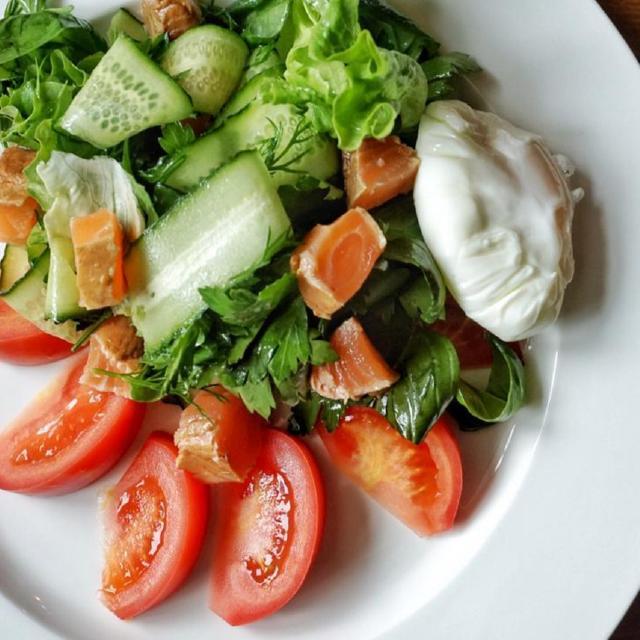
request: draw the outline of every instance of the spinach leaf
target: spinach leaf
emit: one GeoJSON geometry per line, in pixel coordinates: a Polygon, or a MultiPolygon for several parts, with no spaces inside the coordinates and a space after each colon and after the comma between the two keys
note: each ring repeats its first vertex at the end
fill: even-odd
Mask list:
{"type": "Polygon", "coordinates": [[[400,304],[410,318],[430,324],[444,317],[444,309],[446,290],[441,274],[422,237],[411,197],[401,197],[374,211],[373,214],[387,239],[387,246],[381,258],[360,291],[347,305],[348,310],[359,315],[364,315],[375,306],[388,298],[392,298],[400,304]]]}
{"type": "Polygon", "coordinates": [[[398,430],[407,439],[417,444],[421,442],[425,436],[455,396],[459,378],[459,363],[456,351],[453,345],[448,339],[433,332],[423,331],[416,334],[408,357],[403,366],[401,379],[386,392],[377,402],[376,407],[398,430]]]}
{"type": "Polygon", "coordinates": [[[475,430],[488,426],[493,423],[507,420],[521,408],[525,398],[525,388],[524,367],[518,356],[511,347],[494,336],[489,336],[494,358],[491,372],[488,384],[485,390],[480,390],[461,380],[455,399],[473,416],[484,423],[479,425],[475,422],[467,425],[463,419],[460,426],[464,430],[475,430]]]}
{"type": "Polygon", "coordinates": [[[466,54],[458,52],[451,52],[453,53],[444,54],[428,60],[422,64],[422,68],[429,81],[428,98],[429,102],[440,99],[444,99],[456,97],[457,91],[454,81],[457,77],[470,73],[480,71],[480,67],[472,57],[466,54]]]}
{"type": "Polygon", "coordinates": [[[242,31],[242,37],[251,45],[265,44],[273,41],[279,36],[288,17],[290,9],[291,0],[268,0],[261,4],[247,15],[244,21],[244,27],[242,31]]]}
{"type": "Polygon", "coordinates": [[[361,26],[370,31],[378,45],[387,49],[398,51],[411,57],[416,60],[427,58],[436,54],[440,46],[437,41],[425,33],[403,16],[375,0],[360,0],[359,10],[361,26]]]}

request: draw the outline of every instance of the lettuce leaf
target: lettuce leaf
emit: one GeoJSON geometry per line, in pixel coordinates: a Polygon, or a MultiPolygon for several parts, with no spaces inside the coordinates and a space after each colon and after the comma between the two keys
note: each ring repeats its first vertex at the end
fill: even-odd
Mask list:
{"type": "Polygon", "coordinates": [[[383,138],[393,131],[399,115],[401,129],[408,129],[417,125],[427,99],[428,85],[424,72],[418,63],[410,56],[398,51],[391,51],[377,46],[370,32],[361,28],[358,19],[358,0],[293,0],[287,24],[283,29],[279,50],[286,55],[285,79],[289,82],[312,90],[315,95],[314,106],[316,119],[328,121],[341,149],[350,150],[357,148],[365,137],[383,138]]]}
{"type": "Polygon", "coordinates": [[[46,194],[48,202],[42,203],[47,212],[44,218],[45,227],[50,241],[52,236],[68,238],[70,234],[69,224],[72,217],[86,215],[104,207],[116,214],[129,241],[133,241],[141,235],[145,226],[144,216],[139,206],[131,176],[125,172],[118,162],[105,156],[96,157],[87,160],[69,153],[54,151],[48,161],[40,163],[37,167],[36,172],[42,186],[42,193],[46,194]]]}

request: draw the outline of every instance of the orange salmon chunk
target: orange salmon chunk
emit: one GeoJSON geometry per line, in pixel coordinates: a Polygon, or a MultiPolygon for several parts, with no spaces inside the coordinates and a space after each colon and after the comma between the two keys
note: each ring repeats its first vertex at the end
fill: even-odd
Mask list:
{"type": "Polygon", "coordinates": [[[114,316],[102,324],[91,336],[88,359],[80,382],[85,385],[90,386],[100,391],[111,392],[123,397],[130,397],[130,386],[128,382],[120,378],[107,376],[96,371],[101,370],[122,374],[133,374],[139,369],[139,360],[144,351],[142,338],[138,337],[135,329],[128,318],[124,316],[114,316]]]}
{"type": "Polygon", "coordinates": [[[343,156],[343,167],[347,197],[349,206],[371,209],[381,205],[399,195],[409,193],[413,188],[420,162],[416,152],[413,148],[403,144],[396,135],[380,140],[369,138],[364,140],[359,148],[353,152],[345,152],[343,156]]]}
{"type": "Polygon", "coordinates": [[[71,234],[75,258],[80,305],[87,309],[98,309],[115,305],[122,301],[126,293],[126,285],[123,264],[124,253],[122,228],[115,214],[105,209],[101,209],[87,216],[71,218],[71,234]]]}
{"type": "Polygon", "coordinates": [[[26,244],[28,238],[37,220],[37,202],[32,198],[28,197],[22,205],[8,205],[0,204],[0,241],[8,244],[21,245],[26,244]]]}
{"type": "Polygon", "coordinates": [[[386,239],[381,229],[370,214],[362,208],[355,208],[344,214],[330,225],[316,225],[307,235],[300,246],[295,250],[291,258],[291,267],[297,278],[300,291],[306,304],[318,318],[329,318],[359,291],[386,246],[386,239]]]}
{"type": "Polygon", "coordinates": [[[352,317],[337,328],[330,339],[330,344],[340,358],[335,362],[313,367],[310,381],[312,389],[321,396],[337,400],[357,399],[368,394],[373,394],[389,387],[398,380],[399,375],[389,367],[368,337],[359,321],[352,317]]]}

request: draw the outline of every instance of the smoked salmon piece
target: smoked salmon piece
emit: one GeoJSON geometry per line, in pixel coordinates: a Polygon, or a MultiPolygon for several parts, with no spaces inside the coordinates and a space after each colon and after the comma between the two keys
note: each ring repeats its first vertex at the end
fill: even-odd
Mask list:
{"type": "Polygon", "coordinates": [[[96,371],[101,370],[124,374],[133,374],[139,369],[139,361],[144,351],[143,342],[128,318],[124,316],[114,316],[102,324],[91,336],[88,359],[80,382],[101,391],[111,392],[123,397],[131,398],[130,384],[121,378],[107,376],[96,371]]]}
{"type": "Polygon", "coordinates": [[[28,197],[22,205],[10,205],[0,204],[0,242],[16,245],[25,245],[32,230],[37,221],[37,202],[32,198],[28,197]]]}
{"type": "Polygon", "coordinates": [[[291,268],[297,277],[299,288],[305,302],[317,317],[327,319],[357,293],[365,281],[386,246],[386,239],[381,229],[369,213],[361,208],[354,208],[329,225],[316,225],[307,235],[300,246],[295,250],[291,258],[291,268]]]}
{"type": "Polygon", "coordinates": [[[409,193],[413,188],[420,162],[416,152],[413,148],[403,144],[397,136],[391,136],[381,140],[371,138],[365,139],[356,151],[343,153],[343,169],[348,203],[350,207],[361,207],[371,209],[381,205],[399,195],[409,193]]]}
{"type": "Polygon", "coordinates": [[[255,463],[261,448],[262,431],[268,425],[259,415],[250,413],[240,398],[218,385],[209,389],[199,391],[193,398],[194,403],[186,408],[181,415],[179,427],[174,435],[174,441],[179,450],[177,461],[178,468],[188,471],[205,483],[238,482],[243,481],[255,463]]]}
{"type": "Polygon", "coordinates": [[[24,246],[31,231],[37,220],[37,202],[29,196],[27,189],[27,181],[24,170],[35,157],[35,151],[18,147],[9,147],[0,154],[0,242],[24,246]]]}
{"type": "Polygon", "coordinates": [[[28,165],[32,162],[36,155],[34,151],[16,146],[5,149],[0,155],[0,203],[4,205],[20,206],[23,205],[29,196],[27,189],[27,179],[23,172],[28,165]]]}
{"type": "Polygon", "coordinates": [[[373,394],[391,386],[400,376],[390,368],[369,339],[359,321],[352,317],[337,328],[331,337],[330,344],[340,358],[335,362],[313,367],[310,381],[312,389],[321,396],[337,400],[357,399],[368,394],[373,394]]]}
{"type": "Polygon", "coordinates": [[[87,216],[71,218],[71,234],[75,258],[80,305],[87,309],[98,309],[115,305],[122,301],[126,293],[126,283],[124,273],[124,241],[122,228],[115,214],[105,209],[101,209],[87,216]]]}

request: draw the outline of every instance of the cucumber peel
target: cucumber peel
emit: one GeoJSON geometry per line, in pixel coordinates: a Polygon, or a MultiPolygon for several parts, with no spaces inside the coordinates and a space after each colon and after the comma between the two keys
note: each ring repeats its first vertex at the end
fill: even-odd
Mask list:
{"type": "Polygon", "coordinates": [[[132,39],[121,34],[92,72],[84,86],[75,97],[61,120],[60,125],[67,133],[86,141],[99,148],[109,148],[146,129],[186,118],[192,113],[193,109],[190,99],[180,86],[141,51],[132,39]]]}

